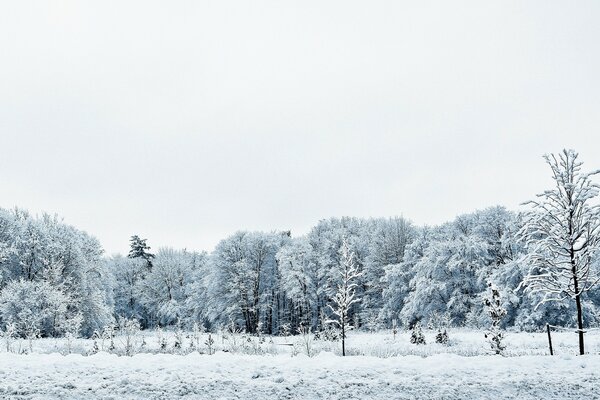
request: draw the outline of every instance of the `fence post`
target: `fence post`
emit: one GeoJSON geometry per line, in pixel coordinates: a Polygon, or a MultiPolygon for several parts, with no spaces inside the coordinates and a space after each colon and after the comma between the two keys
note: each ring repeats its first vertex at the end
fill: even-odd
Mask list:
{"type": "Polygon", "coordinates": [[[549,345],[550,355],[553,355],[553,351],[551,335],[551,329],[549,324],[547,324],[547,329],[548,341],[549,345]]]}

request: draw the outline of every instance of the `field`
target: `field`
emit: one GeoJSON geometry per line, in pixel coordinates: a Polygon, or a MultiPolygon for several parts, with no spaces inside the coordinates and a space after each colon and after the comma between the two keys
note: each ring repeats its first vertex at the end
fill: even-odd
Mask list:
{"type": "Polygon", "coordinates": [[[426,331],[427,344],[419,346],[410,344],[408,332],[401,332],[394,338],[391,332],[366,333],[352,332],[348,339],[348,357],[339,356],[339,343],[315,340],[307,336],[261,338],[233,335],[212,334],[214,344],[207,346],[207,333],[195,338],[192,333],[184,334],[181,347],[175,348],[176,334],[147,332],[130,338],[132,356],[123,355],[127,350],[127,336],[115,336],[114,347],[109,353],[110,340],[97,341],[100,352],[91,355],[95,343],[89,339],[76,339],[69,344],[66,339],[39,339],[32,342],[33,353],[17,354],[18,350],[29,353],[29,342],[17,340],[11,344],[13,352],[0,352],[0,398],[12,399],[78,398],[95,399],[158,399],[181,398],[195,399],[212,398],[234,399],[260,398],[319,399],[377,398],[388,399],[431,398],[450,399],[473,398],[540,398],[553,399],[576,398],[600,398],[600,334],[592,332],[587,335],[588,356],[577,356],[576,335],[572,332],[553,333],[556,356],[549,357],[545,333],[507,333],[505,356],[490,355],[482,332],[469,330],[453,330],[448,345],[433,344],[435,332],[426,331]],[[194,349],[189,345],[194,341],[201,344],[194,349]],[[161,351],[161,343],[168,344],[161,351]]]}

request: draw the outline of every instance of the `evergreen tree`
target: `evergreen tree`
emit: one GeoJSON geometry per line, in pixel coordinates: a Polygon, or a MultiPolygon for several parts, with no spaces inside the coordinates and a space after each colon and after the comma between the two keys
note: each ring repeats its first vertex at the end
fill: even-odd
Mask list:
{"type": "Polygon", "coordinates": [[[420,322],[416,322],[413,327],[411,332],[410,343],[418,345],[422,345],[426,344],[425,336],[424,336],[420,322]]]}
{"type": "Polygon", "coordinates": [[[492,351],[496,354],[500,354],[504,351],[505,347],[503,343],[504,335],[500,328],[502,320],[506,315],[507,312],[502,305],[499,290],[489,282],[489,288],[490,292],[488,297],[484,298],[484,303],[488,311],[491,322],[490,329],[485,334],[485,336],[489,341],[492,351]]]}
{"type": "Polygon", "coordinates": [[[141,258],[146,261],[146,265],[149,270],[152,269],[152,260],[156,256],[148,251],[151,249],[146,243],[147,239],[142,239],[137,235],[133,235],[130,240],[130,251],[128,255],[129,258],[141,258]]]}

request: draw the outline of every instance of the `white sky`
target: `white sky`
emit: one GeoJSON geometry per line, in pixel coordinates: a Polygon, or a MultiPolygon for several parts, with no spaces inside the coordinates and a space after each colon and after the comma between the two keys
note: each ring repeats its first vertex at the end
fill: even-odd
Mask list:
{"type": "Polygon", "coordinates": [[[541,155],[568,147],[579,150],[587,169],[600,168],[600,1],[413,1],[279,1],[259,1],[113,1],[0,2],[0,205],[61,214],[67,222],[98,236],[108,253],[127,251],[130,234],[145,236],[154,249],[165,245],[209,250],[221,239],[239,229],[260,230],[291,229],[293,234],[304,233],[321,218],[346,215],[362,217],[404,215],[418,224],[437,224],[462,213],[498,204],[514,209],[550,183],[541,155]]]}

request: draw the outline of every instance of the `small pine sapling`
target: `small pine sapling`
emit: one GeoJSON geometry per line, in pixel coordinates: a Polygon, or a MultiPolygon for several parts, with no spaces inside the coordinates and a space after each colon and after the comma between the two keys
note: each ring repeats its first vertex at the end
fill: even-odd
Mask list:
{"type": "Polygon", "coordinates": [[[180,351],[183,347],[183,332],[180,327],[181,326],[178,326],[174,333],[174,340],[175,338],[174,347],[175,351],[180,351]]]}
{"type": "Polygon", "coordinates": [[[207,349],[208,355],[210,355],[214,354],[214,346],[215,342],[210,332],[209,332],[206,340],[205,343],[204,343],[207,349]]]}
{"type": "Polygon", "coordinates": [[[449,340],[448,329],[450,322],[448,314],[433,313],[431,317],[431,321],[434,327],[437,331],[435,338],[435,342],[439,344],[447,345],[449,340]]]}
{"type": "Polygon", "coordinates": [[[167,340],[165,335],[163,331],[159,326],[156,330],[156,334],[157,338],[159,351],[164,353],[166,351],[167,347],[167,340]]]}
{"type": "Polygon", "coordinates": [[[98,344],[98,340],[101,339],[101,334],[98,330],[94,330],[94,331],[91,337],[94,342],[98,348],[98,352],[100,351],[100,347],[98,344]]]}
{"type": "Polygon", "coordinates": [[[411,333],[410,341],[412,344],[421,345],[425,345],[426,343],[425,337],[422,331],[422,328],[420,322],[417,322],[413,325],[411,333]]]}
{"type": "Polygon", "coordinates": [[[448,344],[449,337],[446,329],[439,328],[436,335],[435,340],[436,343],[440,344],[444,344],[444,345],[448,344]]]}
{"type": "Polygon", "coordinates": [[[90,354],[96,354],[98,353],[100,349],[99,348],[98,343],[96,338],[93,339],[93,343],[92,350],[91,348],[90,354]]]}
{"type": "Polygon", "coordinates": [[[484,300],[484,304],[486,307],[491,321],[491,325],[489,329],[485,334],[485,338],[487,339],[494,354],[502,354],[506,347],[503,342],[504,336],[502,331],[500,328],[501,323],[507,312],[502,306],[499,290],[492,284],[488,284],[490,291],[489,295],[484,300]]]}
{"type": "Polygon", "coordinates": [[[115,349],[114,339],[116,327],[114,324],[110,324],[106,326],[105,327],[102,334],[102,350],[104,350],[104,341],[107,340],[109,341],[109,345],[108,350],[109,352],[113,352],[115,349]]]}

